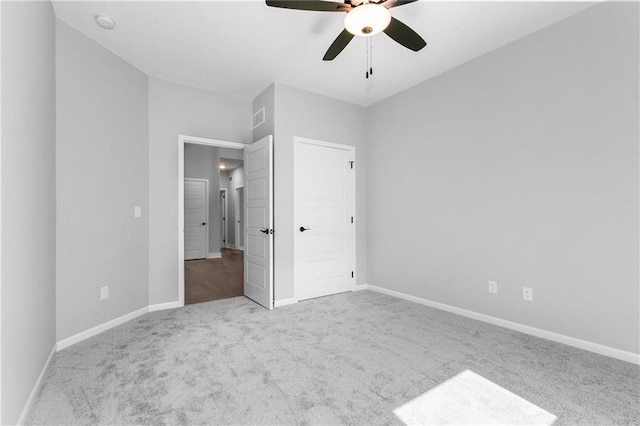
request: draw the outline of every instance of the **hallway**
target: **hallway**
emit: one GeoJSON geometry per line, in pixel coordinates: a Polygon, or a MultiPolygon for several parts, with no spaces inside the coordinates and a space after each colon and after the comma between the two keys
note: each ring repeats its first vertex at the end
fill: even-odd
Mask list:
{"type": "Polygon", "coordinates": [[[210,259],[202,259],[185,261],[185,304],[191,304],[235,297],[243,295],[244,272],[243,267],[244,254],[242,250],[237,250],[222,248],[222,258],[210,259]]]}

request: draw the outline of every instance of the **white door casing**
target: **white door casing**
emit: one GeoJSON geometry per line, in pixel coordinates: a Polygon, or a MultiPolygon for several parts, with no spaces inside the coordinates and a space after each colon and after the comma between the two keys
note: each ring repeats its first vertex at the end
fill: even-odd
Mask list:
{"type": "Polygon", "coordinates": [[[227,246],[227,189],[221,188],[220,191],[220,219],[221,235],[220,248],[226,248],[227,246]]]}
{"type": "Polygon", "coordinates": [[[187,143],[218,147],[242,150],[247,146],[243,143],[233,142],[179,134],[177,142],[177,154],[178,160],[177,164],[178,174],[177,191],[178,195],[177,200],[177,221],[176,225],[178,247],[177,254],[177,262],[178,266],[177,275],[177,300],[165,304],[162,306],[171,307],[179,307],[184,306],[184,283],[185,279],[184,274],[184,180],[184,148],[187,143]]]}
{"type": "Polygon", "coordinates": [[[208,180],[200,179],[190,179],[184,178],[184,256],[185,260],[200,259],[207,257],[208,249],[208,180]]]}
{"type": "Polygon", "coordinates": [[[355,147],[301,138],[294,138],[294,269],[297,299],[301,300],[354,290],[355,286],[355,244],[356,240],[355,207],[355,147]]]}
{"type": "Polygon", "coordinates": [[[244,232],[244,246],[245,272],[244,295],[270,310],[273,309],[273,202],[273,145],[272,136],[268,136],[245,147],[244,152],[244,232]]]}
{"type": "Polygon", "coordinates": [[[244,231],[245,227],[244,220],[244,186],[240,186],[235,188],[236,192],[235,202],[236,222],[236,229],[235,233],[236,239],[236,249],[244,250],[244,231]]]}

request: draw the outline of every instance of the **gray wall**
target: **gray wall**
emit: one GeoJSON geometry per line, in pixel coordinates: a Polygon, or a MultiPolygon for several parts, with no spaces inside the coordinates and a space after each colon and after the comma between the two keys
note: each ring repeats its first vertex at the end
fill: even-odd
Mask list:
{"type": "Polygon", "coordinates": [[[257,96],[253,101],[252,107],[254,113],[265,107],[265,122],[254,129],[252,134],[253,138],[252,142],[257,141],[269,135],[273,135],[275,140],[275,83],[273,83],[257,96]]]}
{"type": "Polygon", "coordinates": [[[150,239],[149,254],[149,303],[154,304],[177,301],[178,295],[177,284],[178,270],[178,237],[177,233],[178,185],[178,144],[177,139],[179,134],[206,137],[222,140],[247,143],[251,142],[251,101],[205,91],[157,79],[149,78],[149,177],[150,181],[149,196],[150,215],[149,220],[150,239]]]}
{"type": "Polygon", "coordinates": [[[371,107],[368,112],[369,142],[369,240],[368,247],[369,283],[386,288],[624,350],[639,353],[638,204],[638,119],[638,4],[604,3],[462,66],[371,107]],[[522,286],[533,287],[534,302],[522,301],[522,286]],[[487,280],[497,280],[500,293],[489,295],[487,280]],[[387,179],[391,164],[396,179],[387,179]]]}
{"type": "MultiPolygon", "coordinates": [[[[266,104],[269,111],[268,102],[273,98],[275,106],[273,110],[274,124],[274,216],[276,233],[274,237],[275,300],[287,299],[294,296],[294,284],[293,269],[294,257],[293,246],[294,232],[293,209],[293,136],[303,137],[347,145],[355,146],[357,167],[356,184],[357,284],[367,283],[366,272],[366,205],[367,167],[364,160],[367,147],[364,138],[364,127],[365,109],[359,106],[341,101],[278,83],[275,83],[273,97],[269,87],[254,103],[255,110],[266,104]]],[[[257,128],[254,135],[256,139],[270,127],[269,120],[270,114],[267,114],[267,123],[257,128]]]]}
{"type": "Polygon", "coordinates": [[[2,115],[1,120],[2,160],[1,169],[2,197],[1,284],[2,288],[1,323],[1,383],[2,395],[0,424],[15,424],[55,343],[55,83],[55,60],[54,56],[55,20],[51,4],[47,2],[4,2],[0,4],[2,19],[2,115]]]}
{"type": "Polygon", "coordinates": [[[57,81],[57,142],[56,159],[57,181],[57,336],[60,340],[148,305],[148,187],[147,84],[146,75],[62,22],[58,20],[56,45],[57,81]],[[100,301],[100,286],[109,285],[109,299],[100,301]],[[134,206],[142,206],[142,218],[134,220],[134,206]]]}
{"type": "Polygon", "coordinates": [[[221,230],[220,229],[220,211],[219,192],[220,184],[219,153],[219,149],[215,147],[193,144],[185,144],[184,161],[184,178],[192,178],[207,179],[209,182],[208,186],[209,196],[209,241],[208,254],[215,253],[220,253],[221,230]]]}

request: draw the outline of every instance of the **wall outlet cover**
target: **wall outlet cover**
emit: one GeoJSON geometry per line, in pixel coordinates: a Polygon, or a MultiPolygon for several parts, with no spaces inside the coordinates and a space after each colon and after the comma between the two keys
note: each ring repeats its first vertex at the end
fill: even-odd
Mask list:
{"type": "Polygon", "coordinates": [[[489,281],[489,293],[496,294],[497,294],[498,290],[498,285],[496,281],[489,281]]]}
{"type": "Polygon", "coordinates": [[[523,287],[523,299],[527,301],[533,301],[533,293],[532,288],[528,287],[523,287]]]}

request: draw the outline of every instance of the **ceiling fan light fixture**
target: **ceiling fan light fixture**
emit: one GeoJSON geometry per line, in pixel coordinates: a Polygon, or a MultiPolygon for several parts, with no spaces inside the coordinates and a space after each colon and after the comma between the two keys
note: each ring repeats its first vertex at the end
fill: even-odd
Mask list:
{"type": "Polygon", "coordinates": [[[366,37],[374,35],[379,33],[386,29],[391,21],[391,15],[389,10],[380,4],[367,3],[356,7],[349,11],[345,17],[344,24],[347,31],[353,35],[366,37]]]}

